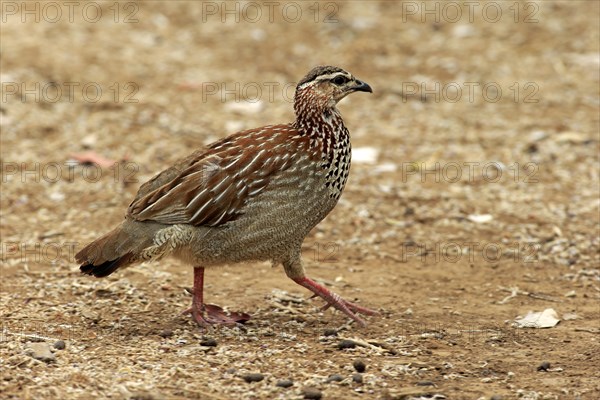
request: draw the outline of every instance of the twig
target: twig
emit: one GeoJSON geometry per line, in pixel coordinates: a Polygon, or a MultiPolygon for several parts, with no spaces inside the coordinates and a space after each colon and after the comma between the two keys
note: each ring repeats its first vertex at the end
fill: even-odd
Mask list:
{"type": "Polygon", "coordinates": [[[574,330],[577,332],[586,332],[596,334],[600,334],[600,329],[594,328],[575,328],[574,330]]]}
{"type": "Polygon", "coordinates": [[[517,287],[509,288],[503,287],[499,287],[503,291],[510,292],[511,294],[497,304],[503,304],[517,295],[522,295],[530,297],[536,299],[548,301],[553,302],[561,302],[561,301],[545,295],[533,293],[521,290],[517,287]]]}
{"type": "MultiPolygon", "coordinates": [[[[498,302],[498,304],[506,304],[508,301],[517,296],[519,289],[516,287],[512,287],[514,288],[509,288],[509,290],[511,293],[510,295],[505,297],[504,299],[498,302]]],[[[503,290],[505,290],[505,288],[500,288],[503,290]]]]}
{"type": "Polygon", "coordinates": [[[397,354],[397,351],[387,344],[378,342],[374,340],[363,340],[355,338],[348,338],[340,337],[340,339],[345,340],[349,340],[353,342],[357,345],[362,347],[369,348],[378,352],[386,351],[393,355],[397,354]]]}
{"type": "Polygon", "coordinates": [[[297,315],[301,314],[304,315],[308,315],[308,314],[298,309],[288,306],[278,303],[274,302],[273,301],[272,306],[275,308],[286,311],[290,312],[292,314],[297,315]]]}
{"type": "Polygon", "coordinates": [[[33,339],[37,341],[42,341],[40,340],[47,341],[56,341],[59,339],[39,335],[35,334],[27,334],[12,332],[6,330],[0,333],[4,334],[9,335],[26,338],[33,339]]]}

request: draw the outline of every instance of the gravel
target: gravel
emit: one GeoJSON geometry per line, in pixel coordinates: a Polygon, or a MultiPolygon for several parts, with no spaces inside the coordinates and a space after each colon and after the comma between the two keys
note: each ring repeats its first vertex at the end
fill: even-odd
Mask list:
{"type": "Polygon", "coordinates": [[[54,348],[58,350],[64,350],[66,348],[66,344],[64,340],[57,340],[53,345],[54,348]]]}
{"type": "Polygon", "coordinates": [[[357,359],[353,361],[353,366],[356,371],[360,373],[365,372],[366,368],[366,365],[363,359],[357,359]]]}
{"type": "Polygon", "coordinates": [[[264,379],[264,375],[260,373],[247,373],[249,374],[244,374],[242,377],[245,381],[249,383],[254,382],[259,382],[263,380],[264,379]]]}
{"type": "Polygon", "coordinates": [[[47,363],[51,363],[56,361],[56,356],[52,353],[49,345],[45,342],[37,342],[35,343],[29,343],[26,350],[26,354],[30,355],[33,358],[47,363]]]}
{"type": "Polygon", "coordinates": [[[328,377],[325,382],[328,383],[335,382],[339,382],[343,381],[344,377],[338,374],[333,374],[328,377]]]}
{"type": "Polygon", "coordinates": [[[212,347],[216,347],[218,343],[217,342],[214,338],[205,338],[200,341],[200,345],[205,346],[212,347]]]}
{"type": "Polygon", "coordinates": [[[322,397],[322,392],[319,390],[313,387],[304,387],[302,391],[303,398],[307,400],[320,400],[322,397]]]}
{"type": "Polygon", "coordinates": [[[547,372],[551,365],[549,362],[545,361],[538,365],[537,370],[537,371],[546,372],[547,372]]]}
{"type": "Polygon", "coordinates": [[[279,380],[276,384],[277,387],[288,388],[294,385],[292,380],[279,380]]]}
{"type": "Polygon", "coordinates": [[[345,349],[352,349],[356,347],[356,342],[355,342],[351,340],[345,339],[346,340],[342,340],[338,345],[338,349],[342,350],[345,349]]]}

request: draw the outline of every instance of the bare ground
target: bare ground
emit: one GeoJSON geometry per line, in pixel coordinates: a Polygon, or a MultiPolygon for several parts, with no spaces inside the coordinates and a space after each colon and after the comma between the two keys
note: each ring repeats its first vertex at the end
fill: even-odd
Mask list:
{"type": "Polygon", "coordinates": [[[280,4],[271,17],[266,3],[228,3],[238,14],[222,14],[221,2],[98,2],[103,17],[94,22],[94,9],[75,8],[72,23],[64,3],[60,20],[40,3],[38,22],[15,2],[4,2],[1,30],[2,131],[1,274],[0,398],[186,398],[213,399],[304,398],[307,386],[319,391],[324,399],[382,398],[519,399],[600,399],[599,144],[599,2],[584,1],[530,2],[481,2],[470,19],[467,6],[460,2],[463,17],[456,20],[447,3],[427,2],[434,14],[425,14],[422,2],[364,1],[280,4]],[[141,182],[192,150],[239,129],[292,120],[291,85],[317,63],[340,65],[372,85],[375,94],[349,97],[340,106],[353,137],[354,163],[346,191],[335,211],[305,240],[304,257],[309,273],[345,297],[382,311],[365,329],[349,324],[340,313],[318,311],[321,304],[268,264],[233,265],[207,271],[208,301],[254,315],[244,327],[203,331],[180,313],[190,302],[192,268],[170,260],[132,267],[101,280],[80,275],[72,253],[119,222],[141,182]],[[552,307],[562,321],[552,329],[515,328],[517,316],[552,307]],[[88,151],[120,164],[102,167],[67,162],[88,151]],[[360,378],[352,364],[359,358],[367,365],[360,378]],[[262,373],[262,381],[246,383],[247,373],[262,373]],[[354,340],[354,348],[339,349],[343,339],[354,340]],[[290,388],[277,387],[278,380],[292,380],[290,388]],[[44,362],[42,353],[45,345],[53,351],[44,362]],[[62,339],[65,349],[52,347],[62,339]],[[497,22],[492,11],[503,12],[497,22]]]}

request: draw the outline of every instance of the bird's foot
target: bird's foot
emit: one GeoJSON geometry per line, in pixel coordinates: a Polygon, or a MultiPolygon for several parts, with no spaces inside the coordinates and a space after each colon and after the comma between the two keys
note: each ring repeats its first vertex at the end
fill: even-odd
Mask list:
{"type": "Polygon", "coordinates": [[[299,278],[294,279],[297,283],[305,287],[313,292],[314,296],[318,296],[324,299],[328,303],[321,310],[325,310],[332,306],[342,312],[362,326],[366,326],[366,322],[356,314],[374,315],[378,314],[378,312],[345,300],[340,296],[321,285],[306,277],[299,278]]]}
{"type": "Polygon", "coordinates": [[[200,306],[193,305],[189,308],[185,310],[182,314],[191,314],[193,320],[201,326],[206,327],[217,325],[234,325],[240,323],[244,323],[252,317],[248,314],[239,312],[227,312],[219,306],[212,304],[204,304],[200,306]]]}
{"type": "MultiPolygon", "coordinates": [[[[377,311],[361,306],[355,303],[350,302],[340,297],[339,302],[341,303],[350,310],[355,313],[358,313],[366,315],[377,315],[378,313],[377,311]]],[[[334,304],[330,302],[321,308],[321,311],[324,311],[328,309],[332,306],[336,308],[334,304]]],[[[331,293],[334,294],[336,293],[331,293]]]]}

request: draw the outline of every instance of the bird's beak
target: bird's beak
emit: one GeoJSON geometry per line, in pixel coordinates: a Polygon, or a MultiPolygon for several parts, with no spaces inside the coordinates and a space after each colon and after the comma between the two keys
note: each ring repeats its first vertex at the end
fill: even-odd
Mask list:
{"type": "Polygon", "coordinates": [[[373,92],[372,88],[368,84],[364,82],[359,80],[355,80],[354,84],[351,88],[352,91],[360,91],[372,93],[373,92]]]}

